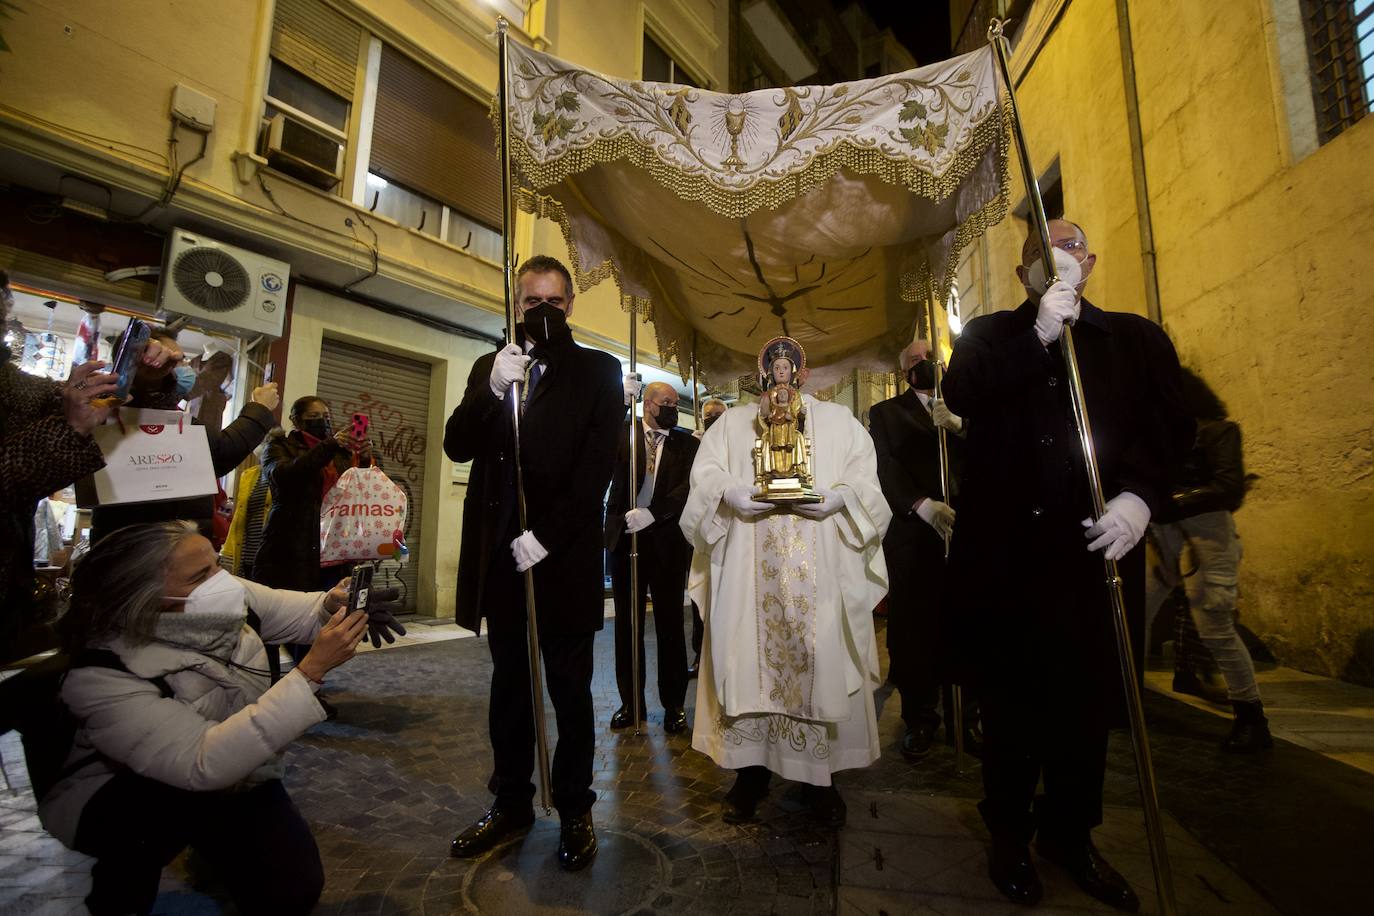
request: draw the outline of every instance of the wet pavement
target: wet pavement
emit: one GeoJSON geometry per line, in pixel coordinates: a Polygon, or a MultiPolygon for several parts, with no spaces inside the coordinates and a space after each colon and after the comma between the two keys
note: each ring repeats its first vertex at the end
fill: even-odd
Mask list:
{"type": "MultiPolygon", "coordinates": [[[[982,793],[976,770],[958,775],[952,751],[940,747],[919,767],[895,753],[902,726],[886,688],[879,693],[883,758],[872,767],[836,778],[849,804],[849,824],[838,833],[817,828],[790,788],[777,780],[756,824],[730,827],[719,820],[718,802],[731,780],[682,736],[666,737],[650,690],[649,723],[641,736],[608,729],[617,702],[610,627],[597,636],[595,809],[601,852],[587,872],[569,875],[556,868],[557,818],[541,818],[529,834],[472,863],[447,858],[450,837],[487,809],[490,759],[485,720],[490,667],[485,639],[441,639],[439,627],[399,648],[365,653],[331,676],[327,694],[339,709],[338,720],[321,724],[290,746],[287,787],[315,831],[328,876],[318,913],[628,913],[791,914],[1008,913],[1020,910],[999,897],[986,878],[985,837],[973,803],[982,793]]],[[[1147,691],[1146,702],[1181,912],[1198,914],[1365,913],[1374,890],[1374,775],[1286,740],[1262,759],[1224,757],[1215,748],[1227,722],[1208,712],[1147,691]]],[[[0,797],[0,914],[82,912],[90,860],[65,850],[38,827],[14,735],[6,735],[0,747],[12,791],[0,797]]],[[[1106,789],[1107,821],[1096,835],[1103,853],[1136,885],[1148,912],[1153,910],[1153,888],[1128,740],[1113,738],[1106,789]]],[[[189,915],[225,911],[214,881],[184,857],[166,872],[156,912],[189,915]]],[[[1047,895],[1040,912],[1105,912],[1051,865],[1042,865],[1047,895]]]]}

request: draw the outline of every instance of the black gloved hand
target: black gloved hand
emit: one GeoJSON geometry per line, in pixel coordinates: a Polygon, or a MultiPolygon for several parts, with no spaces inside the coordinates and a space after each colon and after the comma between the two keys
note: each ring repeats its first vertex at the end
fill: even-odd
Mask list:
{"type": "Polygon", "coordinates": [[[393,613],[400,609],[401,605],[399,588],[393,588],[374,589],[369,597],[368,608],[368,638],[374,648],[379,648],[383,641],[390,644],[395,642],[395,635],[406,635],[406,629],[396,619],[393,613]]]}

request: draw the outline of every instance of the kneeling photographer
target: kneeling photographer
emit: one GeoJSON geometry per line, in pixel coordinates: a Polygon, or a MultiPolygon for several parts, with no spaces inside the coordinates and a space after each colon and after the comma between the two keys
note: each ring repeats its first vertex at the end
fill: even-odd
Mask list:
{"type": "Polygon", "coordinates": [[[282,748],[326,717],[314,695],[327,672],[351,659],[369,630],[390,642],[394,620],[380,601],[350,614],[348,581],[327,592],[305,593],[276,590],[237,578],[220,569],[213,546],[187,521],[125,527],[97,543],[73,574],[70,610],[61,622],[64,645],[72,660],[60,694],[76,725],[71,751],[51,788],[40,787],[39,814],[44,826],[66,845],[96,858],[88,905],[93,914],[149,912],[156,896],[162,868],[190,845],[214,867],[242,913],[307,913],[319,898],[325,878],[312,832],[283,787],[282,748]],[[271,684],[264,641],[314,643],[308,654],[283,679],[271,684]]]}

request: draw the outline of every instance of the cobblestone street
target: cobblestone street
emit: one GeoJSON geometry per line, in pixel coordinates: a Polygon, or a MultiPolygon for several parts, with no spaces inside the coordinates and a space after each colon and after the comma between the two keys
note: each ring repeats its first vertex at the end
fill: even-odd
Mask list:
{"type": "MultiPolygon", "coordinates": [[[[542,818],[526,837],[472,863],[447,858],[450,837],[487,808],[486,690],[490,671],[485,639],[443,638],[449,628],[418,626],[407,646],[365,653],[331,676],[328,697],[339,707],[339,719],[316,727],[289,749],[288,787],[316,833],[328,879],[319,913],[632,913],[787,914],[1010,913],[1018,910],[999,896],[985,877],[984,831],[973,804],[982,792],[976,771],[956,775],[953,752],[941,747],[919,768],[904,762],[894,749],[902,731],[895,702],[880,690],[883,760],[837,779],[849,805],[849,825],[837,834],[816,829],[788,785],[776,782],[757,825],[737,827],[721,823],[717,806],[730,778],[690,747],[689,735],[666,738],[651,689],[648,726],[641,737],[608,729],[616,704],[610,627],[597,636],[597,823],[602,849],[590,872],[568,875],[556,868],[557,818],[542,818]]],[[[1226,760],[1214,749],[1225,720],[1154,693],[1146,694],[1180,907],[1188,914],[1364,913],[1374,881],[1366,870],[1374,819],[1374,776],[1284,740],[1268,759],[1226,760]]],[[[80,913],[90,861],[61,847],[38,828],[13,734],[0,743],[13,789],[0,808],[0,913],[80,913]]],[[[1097,844],[1139,890],[1146,912],[1154,911],[1154,896],[1128,740],[1114,737],[1106,794],[1108,813],[1097,844]]],[[[156,912],[174,914],[220,913],[215,882],[184,857],[167,874],[156,912]]],[[[1043,863],[1046,914],[1103,912],[1062,873],[1043,863]]]]}

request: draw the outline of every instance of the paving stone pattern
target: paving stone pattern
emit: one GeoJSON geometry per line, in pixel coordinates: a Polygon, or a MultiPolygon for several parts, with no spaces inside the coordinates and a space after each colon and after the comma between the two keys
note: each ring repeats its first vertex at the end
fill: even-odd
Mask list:
{"type": "MultiPolygon", "coordinates": [[[[594,810],[602,851],[588,872],[568,876],[555,867],[558,818],[541,818],[528,835],[473,863],[447,858],[450,837],[487,809],[490,762],[486,716],[490,666],[485,639],[461,639],[365,653],[331,676],[327,696],[340,708],[338,720],[321,724],[290,746],[287,785],[315,832],[328,873],[321,914],[553,913],[866,914],[1013,912],[985,880],[984,832],[973,804],[982,794],[975,762],[960,776],[951,750],[939,748],[920,766],[909,765],[894,750],[903,730],[890,688],[878,692],[883,756],[874,766],[836,779],[849,804],[849,826],[838,834],[816,828],[792,790],[777,781],[756,825],[728,826],[719,820],[718,804],[732,777],[692,750],[688,735],[667,737],[650,689],[650,721],[641,737],[607,727],[617,703],[610,627],[598,635],[594,689],[598,723],[594,810]]],[[[1256,913],[1364,913],[1374,885],[1367,866],[1374,804],[1374,778],[1304,749],[1284,744],[1266,760],[1231,760],[1214,751],[1224,723],[1204,713],[1149,693],[1147,701],[1179,895],[1186,913],[1256,913]]],[[[20,768],[5,766],[17,790],[0,798],[0,914],[82,912],[90,860],[65,850],[39,828],[20,768]]],[[[1128,740],[1113,738],[1106,791],[1109,812],[1098,843],[1151,904],[1153,893],[1128,740]]],[[[157,913],[200,914],[226,910],[211,880],[185,857],[166,872],[157,913]]],[[[1042,867],[1048,893],[1040,912],[1101,912],[1061,873],[1042,867]]],[[[6,763],[15,760],[18,743],[13,734],[0,740],[6,763]]],[[[651,626],[646,657],[654,659],[651,626]]]]}

